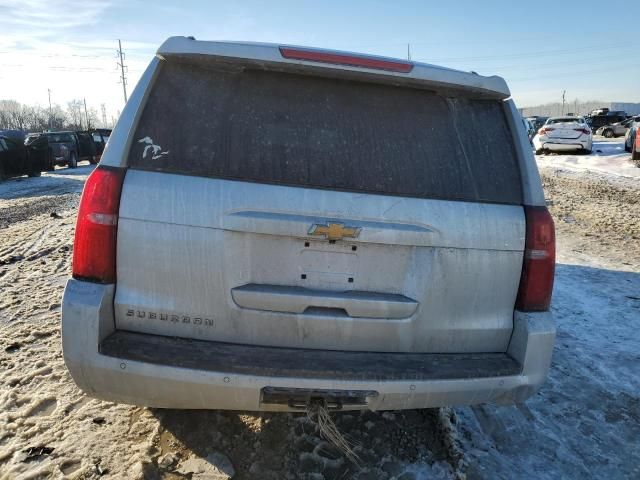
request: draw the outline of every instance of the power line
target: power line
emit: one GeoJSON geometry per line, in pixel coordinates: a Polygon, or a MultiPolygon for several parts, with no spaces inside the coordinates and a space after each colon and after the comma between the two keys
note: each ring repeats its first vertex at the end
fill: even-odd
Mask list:
{"type": "Polygon", "coordinates": [[[530,70],[535,69],[535,70],[551,68],[556,70],[558,66],[590,65],[608,62],[620,63],[621,67],[626,65],[628,61],[628,53],[621,53],[607,56],[606,58],[598,59],[591,58],[577,61],[567,60],[560,62],[550,62],[530,64],[502,64],[498,66],[483,66],[482,69],[489,69],[493,71],[504,70],[525,69],[530,70]]]}
{"type": "Polygon", "coordinates": [[[122,49],[121,42],[119,38],[118,43],[119,47],[117,53],[119,56],[120,62],[117,63],[121,70],[121,82],[123,87],[124,99],[126,105],[127,99],[127,95],[126,86],[127,82],[125,73],[126,69],[124,62],[125,55],[122,49]]]}
{"type": "Polygon", "coordinates": [[[563,78],[570,77],[579,78],[583,76],[607,72],[611,72],[611,66],[610,68],[579,71],[575,71],[563,73],[555,73],[551,77],[549,73],[539,76],[535,76],[519,77],[513,78],[506,76],[505,78],[509,83],[530,81],[533,80],[545,79],[554,80],[558,78],[563,78]]]}

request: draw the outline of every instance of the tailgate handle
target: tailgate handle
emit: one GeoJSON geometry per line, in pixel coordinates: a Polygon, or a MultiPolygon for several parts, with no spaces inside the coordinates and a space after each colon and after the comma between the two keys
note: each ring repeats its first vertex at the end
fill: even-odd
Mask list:
{"type": "Polygon", "coordinates": [[[234,301],[239,307],[256,310],[298,314],[313,313],[315,309],[329,309],[344,310],[349,317],[400,319],[409,317],[415,313],[418,305],[417,301],[399,294],[357,291],[336,291],[318,290],[294,286],[255,284],[248,284],[231,289],[231,293],[234,301]]]}

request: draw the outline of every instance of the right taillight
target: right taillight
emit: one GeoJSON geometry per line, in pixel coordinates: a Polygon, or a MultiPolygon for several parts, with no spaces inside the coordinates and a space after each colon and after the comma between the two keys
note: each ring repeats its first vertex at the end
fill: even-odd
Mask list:
{"type": "Polygon", "coordinates": [[[119,168],[99,166],[87,177],[80,203],[74,241],[74,246],[72,270],[74,278],[89,281],[101,283],[114,283],[116,278],[116,241],[119,205],[122,186],[125,170],[119,168]]]}
{"type": "Polygon", "coordinates": [[[526,228],[526,234],[523,267],[516,305],[516,309],[522,311],[545,311],[549,309],[551,300],[554,280],[555,262],[555,231],[553,219],[546,207],[530,206],[525,206],[526,228]]]}

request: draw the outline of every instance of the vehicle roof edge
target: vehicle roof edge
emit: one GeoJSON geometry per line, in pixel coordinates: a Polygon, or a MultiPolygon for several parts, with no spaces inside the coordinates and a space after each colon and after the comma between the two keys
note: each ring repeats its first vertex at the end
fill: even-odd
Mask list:
{"type": "Polygon", "coordinates": [[[486,76],[421,62],[409,61],[402,59],[343,51],[282,44],[228,41],[206,41],[196,40],[192,37],[174,36],[169,38],[157,49],[157,56],[161,58],[197,55],[247,60],[264,65],[276,63],[301,67],[321,69],[338,72],[351,72],[364,74],[372,74],[393,79],[399,84],[408,83],[431,85],[484,92],[484,96],[505,100],[512,95],[504,79],[498,76],[486,76]],[[311,52],[320,52],[350,56],[373,60],[409,63],[414,67],[407,73],[347,65],[286,58],[281,55],[281,48],[298,49],[311,52]]]}

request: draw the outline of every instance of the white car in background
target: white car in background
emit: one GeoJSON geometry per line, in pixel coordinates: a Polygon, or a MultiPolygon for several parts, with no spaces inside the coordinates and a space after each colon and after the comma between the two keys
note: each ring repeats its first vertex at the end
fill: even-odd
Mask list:
{"type": "Polygon", "coordinates": [[[537,155],[551,151],[571,151],[578,150],[587,154],[591,153],[593,137],[591,129],[583,117],[573,116],[564,116],[562,117],[552,117],[548,119],[533,139],[533,145],[537,155]]]}

